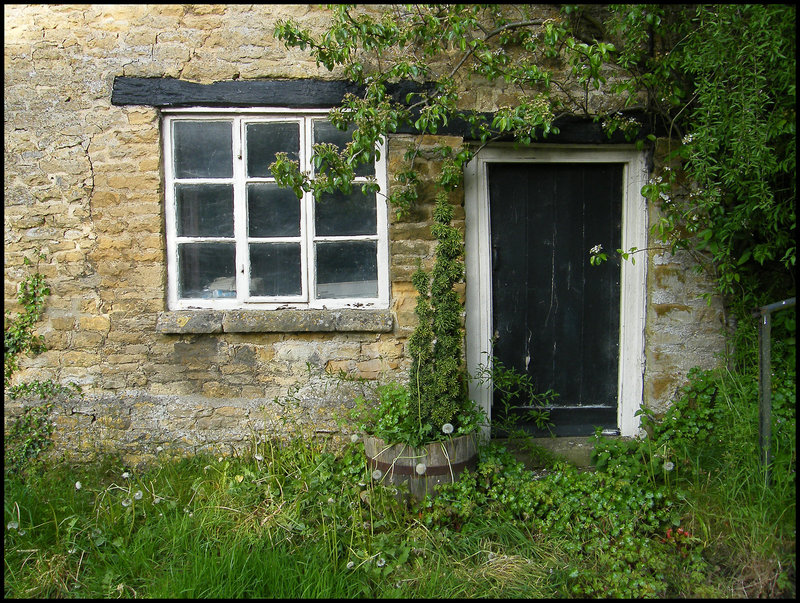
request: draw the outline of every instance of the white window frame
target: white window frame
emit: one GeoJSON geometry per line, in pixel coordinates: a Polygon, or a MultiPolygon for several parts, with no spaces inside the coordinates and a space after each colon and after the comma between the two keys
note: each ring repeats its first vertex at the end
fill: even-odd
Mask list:
{"type": "MultiPolygon", "coordinates": [[[[384,309],[389,308],[389,267],[386,141],[381,139],[376,149],[375,176],[379,189],[376,194],[376,234],[333,237],[316,236],[314,216],[315,207],[312,193],[304,193],[301,203],[301,295],[285,297],[246,297],[250,275],[248,243],[259,239],[248,236],[246,187],[248,182],[271,182],[274,178],[247,178],[244,138],[246,124],[260,122],[298,122],[300,126],[300,168],[302,172],[314,173],[311,161],[312,121],[327,117],[329,109],[246,108],[242,109],[228,109],[194,107],[163,110],[162,127],[167,268],[167,301],[169,310],[200,309],[260,309],[264,310],[361,308],[384,309]],[[236,246],[236,298],[178,298],[178,245],[175,183],[212,183],[232,184],[234,189],[234,238],[236,246]],[[375,241],[377,245],[378,295],[370,298],[316,298],[315,243],[336,240],[350,241],[367,240],[375,241]],[[177,179],[174,173],[172,124],[180,120],[223,120],[232,122],[233,144],[233,178],[195,179],[177,179]]],[[[355,177],[354,187],[368,180],[364,177],[355,177]]],[[[187,237],[195,242],[203,237],[187,237]]],[[[281,242],[275,238],[270,238],[270,242],[281,242]]]]}
{"type": "MultiPolygon", "coordinates": [[[[644,153],[630,146],[531,145],[525,148],[499,144],[482,149],[465,168],[465,212],[466,280],[468,284],[466,294],[466,357],[469,374],[476,375],[481,366],[491,368],[491,345],[493,318],[492,295],[491,231],[488,180],[488,166],[493,163],[623,163],[623,186],[621,248],[626,250],[635,247],[641,250],[647,249],[647,205],[640,189],[646,184],[648,176],[644,153]]],[[[647,256],[637,254],[634,261],[621,261],[620,319],[617,423],[622,436],[641,436],[639,417],[635,415],[643,403],[645,358],[646,278],[647,256]]],[[[470,383],[470,396],[491,418],[492,384],[472,379],[470,383]]],[[[488,426],[483,433],[488,436],[488,426]]]]}

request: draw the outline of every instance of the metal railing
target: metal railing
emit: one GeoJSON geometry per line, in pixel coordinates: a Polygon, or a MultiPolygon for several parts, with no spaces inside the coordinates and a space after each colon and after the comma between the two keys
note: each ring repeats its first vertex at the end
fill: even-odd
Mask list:
{"type": "Polygon", "coordinates": [[[771,449],[771,344],[770,336],[772,312],[794,306],[796,302],[796,297],[760,307],[753,315],[759,317],[758,339],[759,343],[759,445],[761,452],[761,459],[765,472],[765,482],[768,487],[770,480],[770,465],[772,460],[771,449]]]}

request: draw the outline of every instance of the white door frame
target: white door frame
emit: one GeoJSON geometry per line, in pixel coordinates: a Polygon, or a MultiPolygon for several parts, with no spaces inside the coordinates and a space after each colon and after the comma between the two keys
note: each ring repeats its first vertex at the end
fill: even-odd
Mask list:
{"type": "MultiPolygon", "coordinates": [[[[491,234],[488,180],[488,163],[623,163],[623,184],[621,247],[625,250],[635,247],[643,251],[647,246],[647,217],[646,202],[640,191],[648,176],[644,154],[631,146],[584,146],[534,145],[519,149],[509,145],[497,145],[483,148],[465,168],[466,320],[466,358],[469,375],[477,375],[480,366],[491,367],[492,311],[491,234]]],[[[639,436],[639,418],[635,414],[643,403],[643,379],[645,363],[644,340],[646,289],[646,256],[635,254],[631,259],[621,262],[619,366],[618,377],[618,425],[621,436],[639,436]]],[[[481,383],[471,378],[469,389],[471,399],[484,409],[491,421],[491,382],[481,383]]],[[[483,433],[488,436],[488,426],[483,433]]]]}

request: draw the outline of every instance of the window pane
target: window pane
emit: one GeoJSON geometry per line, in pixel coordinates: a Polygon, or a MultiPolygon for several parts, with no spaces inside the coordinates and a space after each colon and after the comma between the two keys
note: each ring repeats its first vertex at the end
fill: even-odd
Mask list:
{"type": "Polygon", "coordinates": [[[290,189],[282,188],[272,183],[248,184],[247,191],[248,201],[249,237],[300,236],[300,200],[290,189]]]}
{"type": "Polygon", "coordinates": [[[179,281],[179,290],[178,294],[180,298],[224,298],[235,297],[235,245],[231,243],[186,243],[178,245],[179,281]]]}
{"type": "MultiPolygon", "coordinates": [[[[341,151],[352,139],[352,135],[355,129],[352,125],[345,131],[340,130],[326,120],[315,120],[313,123],[313,131],[314,143],[330,143],[335,144],[341,151]]],[[[374,162],[367,162],[369,163],[360,164],[356,167],[355,176],[364,177],[374,175],[374,162]]]]}
{"type": "Polygon", "coordinates": [[[361,191],[360,186],[355,185],[350,195],[339,192],[322,194],[315,206],[315,231],[318,236],[370,235],[377,233],[376,198],[374,193],[365,196],[361,191]]]}
{"type": "Polygon", "coordinates": [[[173,121],[174,166],[176,178],[231,178],[233,173],[232,158],[232,123],[217,121],[173,121]]]}
{"type": "Polygon", "coordinates": [[[254,296],[292,296],[301,295],[302,291],[301,278],[301,255],[299,243],[282,243],[278,244],[250,244],[251,275],[250,294],[254,296]]]}
{"type": "Polygon", "coordinates": [[[373,241],[355,241],[351,242],[321,242],[316,244],[317,280],[317,298],[373,298],[378,296],[377,265],[377,243],[373,241]]]}
{"type": "Polygon", "coordinates": [[[178,226],[178,236],[215,236],[232,237],[234,232],[233,219],[233,185],[193,185],[177,184],[175,189],[178,226]]]}
{"type": "Polygon", "coordinates": [[[276,152],[286,152],[290,160],[299,162],[300,132],[298,123],[252,123],[247,125],[247,173],[249,177],[270,177],[269,165],[275,161],[276,152]]]}

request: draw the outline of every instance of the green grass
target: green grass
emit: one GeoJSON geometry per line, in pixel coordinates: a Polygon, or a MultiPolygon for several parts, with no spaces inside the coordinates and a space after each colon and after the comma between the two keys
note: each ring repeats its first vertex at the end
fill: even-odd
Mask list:
{"type": "Polygon", "coordinates": [[[634,445],[597,439],[598,470],[585,472],[547,458],[551,472],[538,478],[497,445],[481,447],[478,468],[421,505],[402,503],[391,489],[372,480],[359,442],[333,454],[323,441],[298,437],[288,442],[267,442],[243,457],[198,456],[180,459],[161,458],[145,471],[133,471],[111,457],[80,467],[50,460],[23,473],[7,473],[4,482],[4,595],[19,598],[157,597],[216,598],[369,598],[775,597],[795,595],[795,471],[794,374],[776,380],[773,481],[767,486],[757,457],[757,417],[752,380],[720,371],[700,374],[647,441],[634,445]]]}

